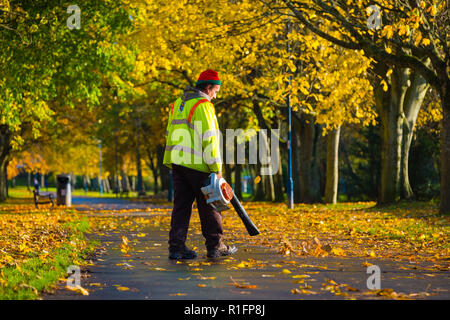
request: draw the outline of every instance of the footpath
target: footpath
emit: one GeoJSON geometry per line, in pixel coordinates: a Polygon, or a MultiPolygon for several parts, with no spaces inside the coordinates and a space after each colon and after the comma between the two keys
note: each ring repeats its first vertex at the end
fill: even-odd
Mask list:
{"type": "Polygon", "coordinates": [[[448,271],[437,271],[424,264],[419,265],[411,264],[406,267],[390,260],[344,257],[288,257],[280,255],[271,248],[250,245],[245,243],[235,243],[239,250],[234,256],[217,259],[207,259],[202,234],[190,232],[188,239],[188,247],[195,247],[199,257],[193,260],[175,261],[168,259],[168,226],[154,222],[158,206],[142,202],[133,202],[117,199],[80,198],[73,198],[74,208],[85,214],[95,217],[106,216],[110,219],[117,220],[119,227],[87,235],[89,239],[96,240],[100,243],[98,251],[90,258],[89,266],[81,268],[81,286],[89,291],[89,296],[65,289],[66,283],[61,282],[54,294],[45,294],[42,298],[46,300],[108,300],[147,299],[166,300],[179,299],[198,300],[276,300],[323,299],[450,299],[450,275],[448,271]],[[369,264],[376,265],[380,272],[380,289],[369,288],[370,284],[376,284],[373,274],[373,267],[368,271],[369,264]],[[118,213],[107,214],[110,210],[118,213]]]}

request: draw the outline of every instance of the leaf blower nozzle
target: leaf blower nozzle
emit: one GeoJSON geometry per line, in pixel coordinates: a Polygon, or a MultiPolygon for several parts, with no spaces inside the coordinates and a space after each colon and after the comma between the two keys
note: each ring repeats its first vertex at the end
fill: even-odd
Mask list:
{"type": "Polygon", "coordinates": [[[254,236],[260,233],[258,229],[254,224],[248,215],[238,199],[235,195],[231,187],[224,178],[218,178],[216,174],[212,173],[205,182],[204,187],[200,188],[205,197],[208,204],[209,204],[216,210],[220,212],[224,211],[229,209],[228,204],[232,203],[231,204],[243,222],[250,236],[254,236]]]}

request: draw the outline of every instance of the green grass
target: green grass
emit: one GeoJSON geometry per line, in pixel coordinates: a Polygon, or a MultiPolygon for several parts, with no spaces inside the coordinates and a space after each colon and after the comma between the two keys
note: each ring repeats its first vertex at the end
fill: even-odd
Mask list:
{"type": "Polygon", "coordinates": [[[339,202],[335,204],[316,204],[317,208],[323,208],[333,210],[354,210],[358,209],[359,210],[364,209],[368,209],[373,207],[375,203],[369,202],[348,203],[341,203],[339,202]]]}
{"type": "MultiPolygon", "coordinates": [[[[46,261],[36,258],[31,259],[17,267],[4,267],[1,272],[3,283],[0,287],[0,300],[17,300],[34,299],[38,298],[41,292],[51,290],[60,278],[67,276],[67,270],[68,266],[75,264],[76,259],[82,258],[91,250],[86,250],[75,255],[73,249],[67,244],[51,253],[52,258],[46,261]]],[[[90,247],[94,246],[93,242],[90,247]]]]}
{"type": "Polygon", "coordinates": [[[0,300],[13,300],[38,299],[42,292],[51,291],[60,278],[65,278],[67,275],[67,268],[71,265],[77,265],[81,267],[85,262],[82,260],[98,246],[98,242],[94,241],[87,241],[84,234],[89,231],[90,227],[88,218],[82,217],[73,221],[67,222],[62,225],[62,229],[66,232],[65,240],[62,244],[50,251],[46,258],[39,256],[42,252],[29,252],[27,259],[4,266],[0,271],[0,300]]]}
{"type": "MultiPolygon", "coordinates": [[[[26,186],[17,186],[13,188],[9,188],[9,196],[12,198],[32,198],[33,196],[32,188],[28,191],[26,186]]],[[[76,189],[72,192],[72,196],[82,196],[93,197],[112,198],[116,198],[116,193],[107,193],[103,192],[101,196],[98,191],[88,191],[86,192],[82,189],[76,189]]],[[[41,192],[47,192],[56,193],[56,187],[49,188],[41,188],[41,192]]],[[[129,192],[127,197],[137,197],[137,192],[129,192]]]]}

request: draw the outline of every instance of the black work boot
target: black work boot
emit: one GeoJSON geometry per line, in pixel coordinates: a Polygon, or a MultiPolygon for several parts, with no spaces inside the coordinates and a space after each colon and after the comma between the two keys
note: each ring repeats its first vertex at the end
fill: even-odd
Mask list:
{"type": "Polygon", "coordinates": [[[197,255],[195,251],[191,250],[187,247],[185,246],[183,249],[179,250],[174,250],[176,249],[169,250],[169,259],[173,259],[177,260],[182,259],[193,259],[197,257],[197,255]]]}
{"type": "Polygon", "coordinates": [[[223,256],[227,256],[235,253],[238,249],[233,245],[229,246],[225,245],[222,245],[219,249],[209,250],[208,249],[207,256],[209,258],[218,258],[223,256]]]}

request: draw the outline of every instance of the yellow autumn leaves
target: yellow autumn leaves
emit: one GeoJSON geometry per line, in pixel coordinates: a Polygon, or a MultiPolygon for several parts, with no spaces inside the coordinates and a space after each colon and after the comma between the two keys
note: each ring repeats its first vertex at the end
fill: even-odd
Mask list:
{"type": "MultiPolygon", "coordinates": [[[[69,214],[61,210],[56,209],[50,213],[48,209],[37,210],[31,205],[0,205],[0,268],[12,265],[17,265],[33,257],[38,257],[43,260],[51,259],[51,255],[52,251],[71,241],[69,238],[70,234],[67,226],[81,218],[75,214],[69,214]]],[[[85,241],[73,239],[71,244],[80,248],[86,246],[85,241]]]]}
{"type": "MultiPolygon", "coordinates": [[[[230,211],[225,212],[224,222],[226,231],[232,232],[235,239],[275,248],[279,254],[286,256],[313,256],[322,257],[330,255],[337,256],[357,256],[371,258],[381,257],[386,258],[413,259],[436,261],[450,257],[450,251],[448,246],[449,224],[449,218],[436,215],[438,210],[431,205],[420,206],[410,209],[397,208],[386,210],[378,210],[374,207],[375,203],[367,203],[343,203],[335,206],[313,205],[296,205],[295,210],[288,210],[284,204],[259,203],[244,203],[246,210],[261,231],[261,235],[257,237],[248,237],[236,214],[230,211]]],[[[244,261],[237,267],[246,266],[244,261]]]]}
{"type": "MultiPolygon", "coordinates": [[[[262,233],[256,237],[249,237],[237,214],[231,210],[223,212],[224,234],[226,242],[240,242],[272,248],[284,257],[306,256],[324,257],[329,256],[344,257],[387,258],[434,261],[438,262],[450,257],[449,238],[449,218],[437,215],[437,208],[428,203],[411,203],[409,208],[401,208],[377,209],[374,202],[350,203],[341,203],[333,206],[296,204],[295,210],[288,210],[284,203],[243,202],[244,207],[262,233]]],[[[158,214],[147,220],[143,219],[138,222],[164,228],[170,225],[170,209],[158,209],[158,214]]],[[[236,269],[260,266],[262,262],[249,259],[235,264],[231,268],[236,269]]],[[[191,230],[200,234],[200,224],[198,216],[195,212],[192,217],[191,230]]],[[[130,249],[130,241],[124,236],[120,245],[125,255],[130,249]]],[[[197,262],[191,262],[190,267],[198,269],[203,266],[197,262]]],[[[145,235],[137,230],[137,237],[145,235]]]]}

